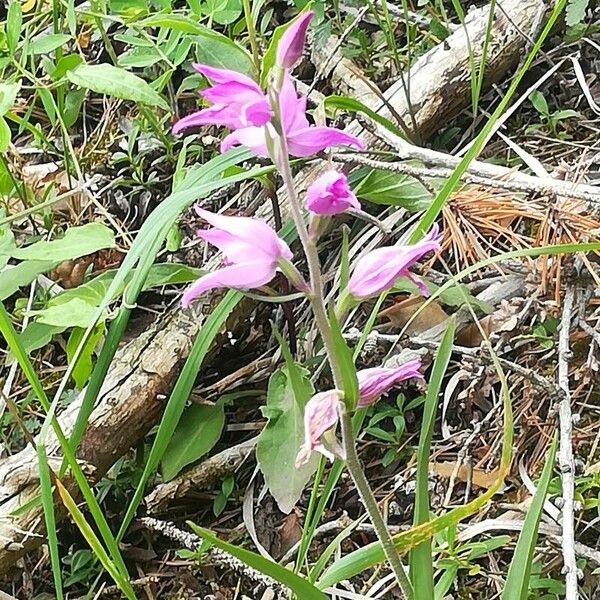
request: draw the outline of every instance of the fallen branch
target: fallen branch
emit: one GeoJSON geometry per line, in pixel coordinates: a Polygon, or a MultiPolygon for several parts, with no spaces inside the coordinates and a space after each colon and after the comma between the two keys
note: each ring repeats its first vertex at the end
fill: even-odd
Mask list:
{"type": "Polygon", "coordinates": [[[165,510],[171,500],[184,497],[191,493],[201,490],[211,489],[215,482],[229,474],[236,472],[254,450],[258,438],[254,438],[228,448],[196,465],[185,470],[173,480],[159,485],[144,499],[148,512],[155,514],[165,510]]]}
{"type": "MultiPolygon", "coordinates": [[[[240,560],[215,547],[211,547],[206,553],[206,558],[210,561],[227,570],[237,572],[255,583],[265,587],[271,588],[281,598],[285,597],[285,593],[280,584],[269,577],[247,565],[240,560]]],[[[147,528],[152,531],[158,532],[176,542],[183,548],[193,551],[199,550],[202,544],[202,540],[199,536],[182,530],[178,528],[172,523],[149,517],[143,517],[138,521],[147,528]]]]}

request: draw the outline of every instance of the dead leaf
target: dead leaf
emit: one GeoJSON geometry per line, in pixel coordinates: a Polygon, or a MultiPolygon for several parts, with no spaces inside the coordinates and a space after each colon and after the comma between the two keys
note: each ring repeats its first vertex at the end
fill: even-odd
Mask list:
{"type": "MultiPolygon", "coordinates": [[[[455,476],[459,480],[465,482],[470,481],[472,485],[488,490],[497,482],[498,476],[498,468],[489,472],[479,468],[468,468],[468,466],[463,464],[459,468],[455,476]]],[[[430,471],[434,472],[445,478],[450,479],[455,471],[457,465],[453,462],[441,462],[437,463],[430,463],[429,467],[430,471]]]]}
{"type": "Polygon", "coordinates": [[[432,302],[423,309],[419,311],[425,302],[424,297],[412,295],[403,300],[380,312],[378,317],[387,319],[394,325],[402,329],[414,315],[415,317],[410,324],[406,332],[409,335],[417,335],[428,329],[445,321],[448,319],[448,315],[437,302],[432,302]]]}

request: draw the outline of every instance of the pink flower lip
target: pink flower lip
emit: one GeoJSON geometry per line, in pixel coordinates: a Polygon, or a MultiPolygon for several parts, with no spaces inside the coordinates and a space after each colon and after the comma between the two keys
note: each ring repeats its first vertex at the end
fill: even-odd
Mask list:
{"type": "Polygon", "coordinates": [[[275,275],[279,262],[291,260],[292,254],[286,243],[280,239],[268,224],[260,220],[244,217],[219,215],[198,207],[196,207],[198,214],[211,225],[211,229],[198,231],[198,235],[221,250],[224,256],[225,267],[201,277],[189,287],[182,297],[182,306],[187,307],[195,299],[208,290],[220,287],[239,289],[248,289],[260,287],[268,283],[275,275]]]}
{"type": "Polygon", "coordinates": [[[348,290],[354,298],[360,300],[376,296],[392,287],[399,277],[406,277],[418,286],[423,295],[428,295],[428,290],[422,281],[409,272],[409,268],[430,251],[438,251],[440,247],[439,227],[435,224],[428,234],[421,240],[414,245],[383,247],[373,250],[358,259],[348,283],[348,290]]]}
{"type": "Polygon", "coordinates": [[[301,60],[304,50],[307,31],[311,20],[315,13],[312,11],[307,11],[296,18],[283,33],[278,45],[276,54],[277,64],[286,69],[291,69],[301,60]]]}
{"type": "Polygon", "coordinates": [[[372,404],[382,395],[389,391],[390,389],[402,381],[412,378],[417,378],[422,379],[422,375],[420,371],[422,359],[418,358],[407,362],[400,366],[395,368],[390,368],[382,367],[365,369],[358,372],[357,376],[359,387],[359,400],[356,408],[363,408],[372,404]]]}
{"type": "Polygon", "coordinates": [[[322,215],[330,215],[342,213],[350,209],[360,210],[360,203],[350,188],[346,177],[344,174],[334,170],[328,170],[317,178],[307,189],[306,201],[306,205],[309,211],[315,214],[322,215]]]}
{"type": "MultiPolygon", "coordinates": [[[[279,98],[282,120],[282,128],[287,142],[289,153],[296,157],[307,157],[333,146],[351,146],[360,150],[364,148],[364,144],[355,136],[338,129],[325,126],[311,126],[306,116],[306,98],[297,96],[291,76],[286,71],[279,98]]],[[[230,134],[222,141],[221,149],[222,153],[236,145],[242,145],[247,147],[259,156],[268,156],[264,127],[253,126],[245,128],[238,129],[230,134]]]]}
{"type": "Polygon", "coordinates": [[[200,64],[193,64],[195,69],[214,83],[199,94],[213,105],[186,116],[178,121],[173,127],[173,133],[178,133],[186,128],[203,125],[213,125],[222,126],[233,130],[253,126],[262,126],[271,120],[272,112],[267,97],[256,82],[246,75],[227,69],[220,69],[200,64]]]}
{"type": "Polygon", "coordinates": [[[341,393],[337,390],[330,390],[315,394],[306,404],[304,416],[305,443],[299,452],[296,461],[296,466],[298,467],[306,463],[309,459],[313,451],[319,452],[332,461],[335,458],[332,452],[323,445],[321,438],[327,431],[335,426],[339,418],[341,393]]]}

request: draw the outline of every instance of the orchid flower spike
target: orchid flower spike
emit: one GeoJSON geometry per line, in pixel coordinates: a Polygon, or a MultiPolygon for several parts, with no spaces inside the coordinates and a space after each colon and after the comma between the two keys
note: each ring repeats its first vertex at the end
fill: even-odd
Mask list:
{"type": "Polygon", "coordinates": [[[319,452],[331,461],[335,459],[336,454],[344,459],[343,452],[337,443],[333,442],[335,454],[322,443],[321,439],[327,432],[335,426],[339,418],[341,407],[341,392],[335,389],[315,394],[305,405],[304,419],[305,441],[296,458],[296,464],[297,468],[307,463],[313,451],[319,452]]]}
{"type": "Polygon", "coordinates": [[[196,207],[197,213],[214,228],[197,231],[198,236],[220,249],[224,255],[224,267],[201,277],[189,287],[182,297],[182,306],[187,307],[196,298],[208,290],[221,287],[240,289],[256,288],[265,285],[274,277],[278,267],[292,259],[292,252],[286,243],[278,237],[274,231],[267,223],[253,218],[221,215],[196,207]]]}
{"type": "Polygon", "coordinates": [[[382,395],[402,381],[412,378],[424,379],[420,371],[422,359],[418,358],[407,362],[396,368],[388,368],[382,367],[365,369],[357,372],[357,376],[359,388],[359,397],[357,408],[363,408],[372,404],[382,395]]]}
{"type": "Polygon", "coordinates": [[[281,37],[277,47],[276,59],[278,64],[284,69],[292,69],[301,60],[304,50],[307,30],[311,20],[315,13],[311,10],[300,15],[290,24],[281,37]]]}
{"type": "MultiPolygon", "coordinates": [[[[357,137],[335,128],[324,126],[310,126],[306,116],[306,98],[297,95],[291,76],[286,71],[279,96],[279,102],[281,114],[281,127],[286,139],[289,152],[294,157],[307,157],[315,154],[329,147],[341,145],[352,146],[358,149],[363,149],[364,145],[357,137]]],[[[243,145],[259,156],[268,157],[268,151],[264,127],[251,126],[236,130],[225,137],[221,144],[221,151],[224,152],[234,146],[243,145]]]]}
{"type": "Polygon", "coordinates": [[[430,251],[438,251],[440,247],[439,227],[435,224],[428,234],[414,245],[383,247],[373,250],[358,259],[348,283],[348,292],[357,300],[361,300],[376,296],[391,288],[400,277],[405,277],[412,281],[419,289],[424,296],[428,295],[428,290],[424,283],[409,272],[409,268],[430,251]]]}
{"type": "Polygon", "coordinates": [[[219,125],[233,130],[251,126],[261,126],[269,122],[272,116],[271,107],[265,94],[257,83],[246,75],[227,69],[220,69],[200,64],[194,64],[194,69],[215,83],[210,87],[203,90],[199,94],[213,105],[191,114],[177,121],[173,128],[175,134],[186,128],[202,125],[219,125]]]}
{"type": "Polygon", "coordinates": [[[317,178],[307,189],[306,202],[307,209],[314,214],[323,215],[330,215],[342,213],[350,209],[360,210],[360,203],[350,188],[346,177],[344,174],[334,170],[328,170],[317,178]]]}

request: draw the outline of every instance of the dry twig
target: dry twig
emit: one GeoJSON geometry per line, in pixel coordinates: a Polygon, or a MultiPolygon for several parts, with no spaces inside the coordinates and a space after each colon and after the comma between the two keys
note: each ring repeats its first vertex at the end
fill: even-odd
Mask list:
{"type": "Polygon", "coordinates": [[[571,398],[569,386],[570,331],[575,293],[573,287],[568,287],[564,299],[560,328],[558,348],[558,383],[563,393],[559,406],[559,422],[560,432],[559,463],[561,475],[563,504],[562,509],[562,547],[566,588],[565,593],[566,600],[578,600],[578,569],[576,563],[574,509],[575,470],[572,443],[572,431],[573,421],[570,402],[571,398]]]}

